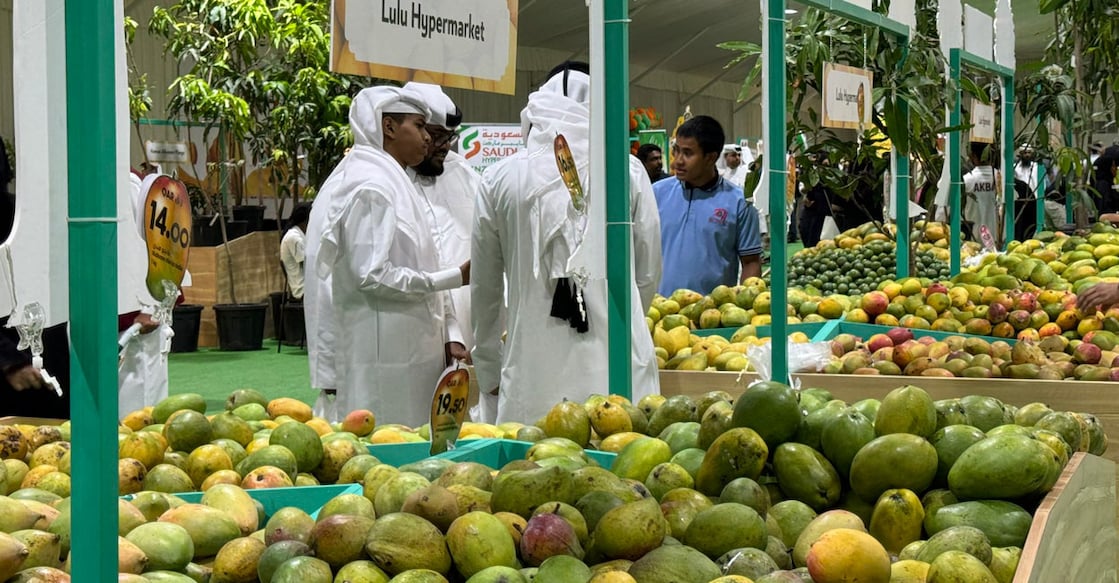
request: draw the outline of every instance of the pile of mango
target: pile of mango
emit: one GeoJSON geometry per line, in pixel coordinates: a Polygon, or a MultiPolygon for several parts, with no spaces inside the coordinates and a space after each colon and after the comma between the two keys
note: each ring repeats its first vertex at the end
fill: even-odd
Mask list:
{"type": "MultiPolygon", "coordinates": [[[[993,274],[1014,276],[1018,280],[1029,281],[1042,288],[1079,292],[1085,286],[1104,281],[1114,282],[1119,280],[1119,230],[1107,223],[1095,223],[1088,234],[1071,236],[1061,232],[1041,232],[1033,239],[1009,242],[1007,254],[998,256],[992,255],[984,256],[982,264],[969,270],[978,273],[982,278],[991,277],[993,266],[1007,270],[994,270],[993,274]]],[[[974,276],[962,275],[973,280],[974,276]]]]}
{"type": "Polygon", "coordinates": [[[948,336],[941,341],[928,336],[914,337],[913,331],[905,328],[894,328],[885,333],[876,334],[864,340],[850,334],[840,334],[831,340],[833,359],[821,371],[828,374],[893,375],[947,377],[1101,381],[1119,381],[1119,335],[1106,330],[1089,331],[1082,339],[1070,339],[1058,334],[1048,335],[1038,341],[1023,338],[1013,345],[1001,340],[992,342],[980,337],[948,336]]]}
{"type": "MultiPolygon", "coordinates": [[[[650,396],[635,404],[621,397],[596,395],[583,402],[559,402],[535,425],[508,424],[490,431],[534,442],[524,458],[497,468],[435,457],[393,468],[362,449],[338,455],[338,483],[354,483],[353,491],[336,496],[315,513],[289,506],[269,512],[241,485],[205,480],[201,499],[192,504],[173,493],[146,489],[118,501],[120,583],[196,582],[329,583],[335,582],[466,583],[725,583],[954,581],[1011,582],[1032,518],[1029,511],[1054,484],[1073,451],[1102,452],[1107,439],[1093,415],[1057,412],[1037,403],[1018,408],[981,396],[935,402],[917,386],[900,387],[880,401],[868,399],[849,405],[816,388],[798,392],[778,383],[754,384],[735,402],[724,392],[710,392],[701,398],[650,396]],[[588,446],[618,453],[609,470],[597,465],[585,450],[588,446]]],[[[66,468],[65,428],[35,428],[22,440],[4,438],[0,507],[0,581],[69,581],[71,535],[70,493],[47,481],[45,471],[36,483],[26,479],[40,467],[66,468]]],[[[306,423],[279,415],[272,432],[306,423]]]]}

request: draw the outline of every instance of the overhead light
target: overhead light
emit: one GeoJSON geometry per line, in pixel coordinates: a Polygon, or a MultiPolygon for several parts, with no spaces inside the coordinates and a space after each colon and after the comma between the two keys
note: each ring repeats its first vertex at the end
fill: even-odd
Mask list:
{"type": "Polygon", "coordinates": [[[799,12],[795,9],[788,8],[784,11],[786,15],[793,15],[798,13],[799,12]]]}

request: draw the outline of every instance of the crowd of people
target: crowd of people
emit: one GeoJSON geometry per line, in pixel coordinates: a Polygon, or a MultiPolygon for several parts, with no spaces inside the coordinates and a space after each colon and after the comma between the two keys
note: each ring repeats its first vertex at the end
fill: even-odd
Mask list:
{"type": "MultiPolygon", "coordinates": [[[[564,62],[529,96],[521,116],[526,149],[478,175],[453,148],[464,114],[439,86],[419,83],[365,88],[354,98],[349,116],[355,143],[321,187],[315,201],[293,209],[280,248],[288,300],[304,302],[311,386],[319,391],[315,414],[331,419],[356,408],[383,411],[396,422],[417,426],[428,420],[432,391],[445,367],[456,362],[473,363],[481,395],[474,418],[493,423],[538,420],[558,398],[578,399],[608,389],[608,293],[605,278],[588,276],[580,250],[588,219],[571,194],[574,186],[588,189],[590,140],[590,73],[586,63],[564,62]],[[556,136],[565,138],[582,185],[571,185],[557,168],[556,136]]],[[[677,127],[669,153],[654,144],[643,144],[630,160],[632,355],[633,398],[659,391],[659,378],[643,311],[656,292],[667,295],[682,287],[703,292],[761,275],[765,216],[743,189],[756,163],[750,148],[728,142],[723,127],[712,117],[698,114],[677,127]]],[[[984,148],[972,147],[973,168],[965,177],[965,216],[976,231],[998,224],[994,206],[997,175],[984,148]]],[[[818,185],[798,193],[790,235],[798,232],[806,246],[814,245],[837,206],[825,187],[818,185]]],[[[0,336],[0,364],[6,387],[17,391],[42,385],[26,357],[0,336]]],[[[1095,164],[1099,208],[1119,210],[1119,193],[1113,188],[1119,147],[1100,149],[1095,164]]],[[[1084,293],[1085,306],[1119,302],[1119,285],[1084,293]]],[[[1036,191],[1036,165],[1023,155],[1014,171],[1036,191]]],[[[161,327],[145,312],[131,314],[147,334],[161,327]]]]}

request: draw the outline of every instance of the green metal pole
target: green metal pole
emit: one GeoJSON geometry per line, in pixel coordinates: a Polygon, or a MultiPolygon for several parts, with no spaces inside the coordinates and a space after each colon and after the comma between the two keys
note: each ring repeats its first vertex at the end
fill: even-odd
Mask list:
{"type": "MultiPolygon", "coordinates": [[[[895,193],[895,217],[897,229],[896,238],[896,259],[895,266],[897,279],[908,277],[910,273],[910,228],[909,205],[909,158],[908,147],[903,151],[898,150],[895,141],[893,145],[896,158],[895,193]]],[[[908,128],[909,120],[909,111],[908,104],[902,100],[898,100],[896,105],[904,128],[908,128]]],[[[901,59],[897,67],[903,67],[908,55],[908,41],[906,37],[901,59]]]]}
{"type": "Polygon", "coordinates": [[[73,571],[88,581],[115,581],[117,577],[117,438],[114,429],[117,422],[117,318],[116,159],[114,34],[121,24],[115,20],[114,0],[67,0],[65,7],[68,181],[69,199],[69,296],[71,336],[71,398],[74,483],[72,529],[75,534],[72,550],[73,571]]]}
{"type": "Polygon", "coordinates": [[[1015,215],[1015,197],[1013,167],[1014,155],[1013,139],[1014,131],[1014,112],[1016,106],[1013,77],[1003,76],[1004,96],[1002,107],[1003,118],[1002,137],[1003,155],[1002,170],[1004,193],[1005,234],[1002,249],[1006,249],[1008,242],[1014,239],[1015,215]]]}
{"type": "Polygon", "coordinates": [[[765,34],[767,38],[762,59],[766,72],[768,100],[765,104],[768,121],[765,158],[768,171],[769,221],[771,264],[771,290],[772,305],[778,307],[772,311],[771,332],[772,380],[782,382],[789,381],[787,338],[787,322],[785,310],[788,288],[786,273],[787,253],[786,244],[786,188],[787,170],[786,165],[787,139],[786,135],[785,14],[786,0],[773,0],[765,3],[765,34]]]}
{"type": "Polygon", "coordinates": [[[629,100],[628,89],[629,22],[627,0],[605,0],[604,7],[605,79],[609,80],[605,88],[606,150],[606,221],[607,271],[609,302],[609,384],[611,393],[630,398],[632,394],[631,352],[632,304],[631,218],[630,211],[628,104],[629,100]]]}
{"type": "MultiPolygon", "coordinates": [[[[962,239],[961,202],[962,180],[961,155],[962,131],[955,129],[948,135],[946,156],[949,166],[950,176],[949,197],[951,230],[950,251],[950,270],[953,276],[958,274],[962,271],[961,258],[962,239]]],[[[961,76],[961,61],[959,49],[951,49],[949,61],[951,78],[957,83],[952,99],[949,126],[955,128],[960,126],[962,114],[962,97],[959,83],[961,76]]]]}

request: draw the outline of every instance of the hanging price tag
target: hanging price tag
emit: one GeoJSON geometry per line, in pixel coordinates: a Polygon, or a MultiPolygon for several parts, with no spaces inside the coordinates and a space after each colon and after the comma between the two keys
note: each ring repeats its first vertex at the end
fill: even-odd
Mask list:
{"type": "Polygon", "coordinates": [[[146,194],[141,207],[141,224],[147,249],[148,263],[146,286],[156,300],[163,300],[166,293],[163,281],[169,281],[177,287],[181,285],[185,273],[189,250],[192,227],[191,207],[186,187],[183,183],[165,175],[150,175],[142,183],[141,192],[146,194]]]}
{"type": "Polygon", "coordinates": [[[462,363],[456,362],[447,368],[439,378],[432,400],[430,423],[431,431],[431,455],[444,452],[453,447],[454,443],[457,439],[465,416],[469,391],[469,372],[462,363]]]}

